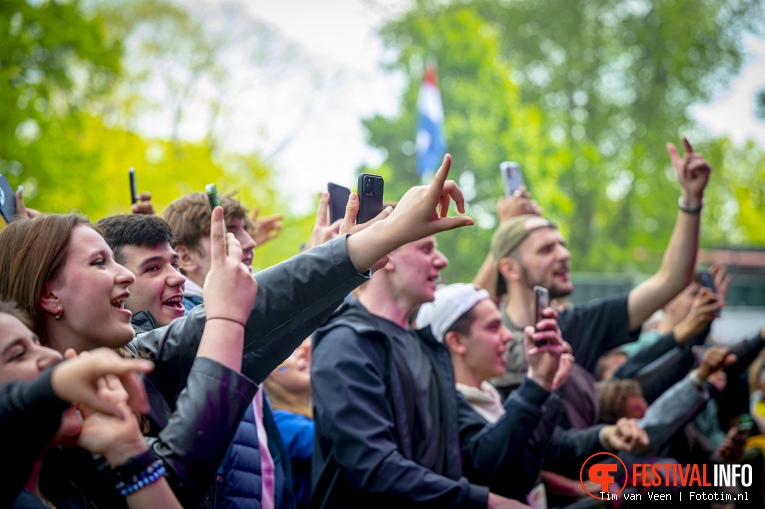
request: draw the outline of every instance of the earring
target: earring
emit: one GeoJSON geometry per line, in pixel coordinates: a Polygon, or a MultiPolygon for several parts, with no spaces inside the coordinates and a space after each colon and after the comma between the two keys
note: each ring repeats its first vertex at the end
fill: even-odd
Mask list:
{"type": "Polygon", "coordinates": [[[55,319],[56,321],[60,321],[63,315],[63,309],[59,306],[57,309],[57,314],[55,315],[55,319]]]}

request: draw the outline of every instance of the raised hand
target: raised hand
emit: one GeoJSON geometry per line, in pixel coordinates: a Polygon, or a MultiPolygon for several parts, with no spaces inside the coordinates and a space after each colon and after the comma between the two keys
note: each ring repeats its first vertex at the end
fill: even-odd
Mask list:
{"type": "Polygon", "coordinates": [[[17,211],[16,217],[19,219],[32,219],[42,215],[39,211],[26,207],[24,202],[23,195],[23,187],[19,185],[15,194],[16,209],[17,211]]]}
{"type": "Polygon", "coordinates": [[[242,250],[241,245],[232,233],[226,233],[223,215],[223,208],[219,206],[213,210],[211,221],[210,245],[211,267],[204,284],[204,301],[208,320],[218,318],[244,324],[248,318],[257,293],[257,282],[251,275],[249,270],[242,262],[242,250]]]}
{"type": "Polygon", "coordinates": [[[156,215],[156,213],[151,202],[151,192],[144,192],[136,195],[137,202],[131,205],[132,213],[137,214],[152,215],[156,215]]]}
{"type": "Polygon", "coordinates": [[[552,308],[547,307],[542,312],[543,318],[536,324],[536,328],[528,326],[524,329],[524,347],[526,351],[528,366],[527,377],[548,391],[553,388],[553,383],[560,366],[560,356],[566,351],[557,320],[557,312],[552,308]]]}
{"type": "Polygon", "coordinates": [[[83,352],[78,357],[72,348],[65,353],[66,360],[56,365],[51,374],[51,384],[54,392],[61,400],[87,406],[99,412],[116,417],[124,417],[126,411],[108,398],[103,398],[99,392],[99,383],[106,375],[111,375],[125,387],[126,405],[136,413],[145,413],[149,411],[148,399],[142,382],[138,375],[151,372],[155,366],[150,361],[123,358],[109,348],[99,348],[88,352],[83,352]]]}
{"type": "Polygon", "coordinates": [[[341,220],[338,220],[331,224],[329,221],[329,193],[324,192],[321,196],[312,233],[305,246],[304,249],[309,249],[324,243],[338,236],[339,234],[341,220]]]}
{"type": "Polygon", "coordinates": [[[709,179],[712,170],[710,165],[701,155],[694,152],[690,142],[683,136],[684,154],[681,158],[676,147],[671,143],[667,143],[666,148],[673,166],[683,193],[683,198],[687,207],[694,209],[700,206],[704,191],[709,179]]]}
{"type": "Polygon", "coordinates": [[[649,445],[649,439],[647,434],[637,423],[636,419],[620,418],[615,425],[609,425],[604,428],[602,436],[605,443],[606,447],[612,450],[624,451],[628,452],[643,449],[649,445]]]}
{"type": "Polygon", "coordinates": [[[536,201],[532,200],[530,194],[523,184],[509,196],[503,196],[499,198],[497,205],[497,213],[500,224],[514,217],[528,214],[541,215],[541,210],[536,201]]]}
{"type": "Polygon", "coordinates": [[[108,376],[99,380],[99,397],[103,400],[108,400],[122,411],[123,415],[117,417],[100,413],[86,406],[81,406],[80,410],[83,417],[83,426],[77,441],[79,446],[93,453],[102,455],[109,463],[113,467],[119,466],[132,457],[144,452],[147,448],[135,417],[127,406],[128,394],[117,377],[108,376]]]}
{"type": "Polygon", "coordinates": [[[430,185],[416,186],[406,192],[388,218],[400,236],[401,245],[444,231],[474,224],[473,218],[465,216],[447,217],[449,206],[452,200],[456,203],[458,213],[465,214],[465,202],[462,192],[454,181],[447,179],[451,164],[451,156],[447,154],[430,185]]]}
{"type": "Polygon", "coordinates": [[[552,390],[558,390],[563,386],[569,375],[576,358],[573,356],[571,344],[563,340],[563,352],[560,357],[558,370],[557,370],[553,379],[552,386],[552,390]]]}
{"type": "Polygon", "coordinates": [[[251,220],[255,227],[253,238],[258,246],[260,246],[278,237],[282,229],[282,222],[283,216],[277,214],[263,217],[259,217],[259,209],[257,208],[252,211],[251,220]]]}
{"type": "Polygon", "coordinates": [[[714,277],[716,293],[717,295],[720,308],[724,308],[728,290],[732,281],[731,276],[727,274],[726,267],[717,261],[709,268],[714,277]]]}
{"type": "Polygon", "coordinates": [[[708,379],[710,375],[722,369],[726,366],[735,362],[737,356],[729,353],[729,349],[722,347],[711,347],[705,351],[699,367],[696,371],[699,378],[704,381],[708,379]]]}

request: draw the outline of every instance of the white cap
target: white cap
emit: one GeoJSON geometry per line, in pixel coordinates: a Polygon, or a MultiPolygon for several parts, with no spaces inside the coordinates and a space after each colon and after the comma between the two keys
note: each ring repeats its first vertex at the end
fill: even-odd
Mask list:
{"type": "Polygon", "coordinates": [[[456,283],[436,289],[434,301],[423,304],[420,308],[415,321],[418,328],[430,326],[434,336],[439,342],[443,342],[445,334],[454,323],[478,303],[491,297],[485,289],[478,289],[471,284],[463,283],[456,283]]]}

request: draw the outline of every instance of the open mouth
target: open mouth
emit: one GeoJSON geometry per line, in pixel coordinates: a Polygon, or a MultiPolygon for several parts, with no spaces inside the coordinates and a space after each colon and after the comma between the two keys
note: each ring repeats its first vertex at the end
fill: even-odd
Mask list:
{"type": "Polygon", "coordinates": [[[120,297],[122,298],[115,299],[111,301],[111,305],[116,308],[122,310],[124,310],[124,304],[126,300],[127,297],[120,297]]]}
{"type": "Polygon", "coordinates": [[[181,311],[184,309],[182,302],[183,296],[178,295],[165,300],[162,304],[175,310],[181,311]]]}

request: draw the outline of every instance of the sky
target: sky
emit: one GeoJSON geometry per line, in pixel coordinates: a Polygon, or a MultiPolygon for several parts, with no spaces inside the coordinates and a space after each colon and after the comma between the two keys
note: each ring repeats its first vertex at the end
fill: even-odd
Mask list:
{"type": "MultiPolygon", "coordinates": [[[[215,127],[226,148],[244,152],[256,150],[277,170],[277,184],[290,199],[289,207],[293,213],[302,214],[314,210],[317,195],[332,181],[354,189],[354,171],[364,163],[377,164],[384,156],[367,145],[360,119],[376,114],[395,115],[405,83],[403,77],[384,73],[381,66],[387,55],[376,32],[385,20],[397,14],[407,1],[373,0],[324,0],[320,2],[301,0],[174,0],[204,22],[205,29],[222,44],[220,64],[225,72],[225,87],[201,83],[189,106],[180,132],[181,136],[193,139],[204,136],[209,113],[206,100],[215,95],[223,106],[215,127]]],[[[753,114],[754,92],[765,86],[765,41],[748,36],[743,40],[747,55],[740,76],[708,104],[694,106],[690,112],[714,135],[727,135],[737,144],[752,137],[765,147],[765,124],[756,120],[753,114]]],[[[144,118],[140,128],[148,134],[166,135],[167,114],[159,111],[144,118]]]]}

